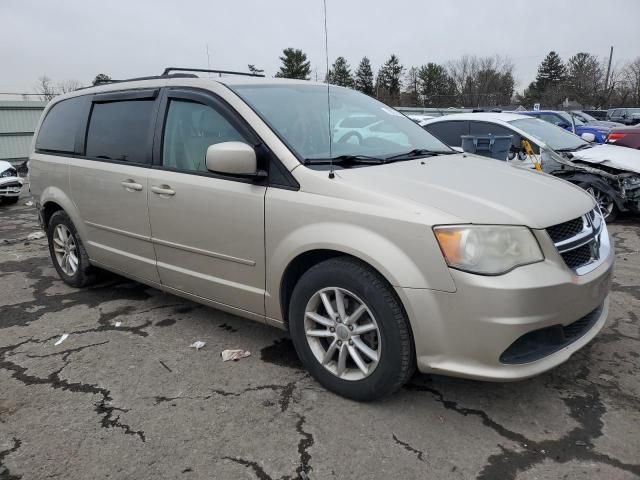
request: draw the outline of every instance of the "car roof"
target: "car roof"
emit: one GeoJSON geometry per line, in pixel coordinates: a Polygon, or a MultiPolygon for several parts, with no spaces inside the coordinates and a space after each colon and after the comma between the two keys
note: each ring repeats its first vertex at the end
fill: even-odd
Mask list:
{"type": "Polygon", "coordinates": [[[471,120],[488,121],[496,123],[505,123],[516,120],[529,118],[529,116],[520,114],[503,112],[479,112],[475,113],[463,113],[446,115],[428,120],[425,121],[425,125],[427,125],[444,121],[461,120],[471,120]]]}

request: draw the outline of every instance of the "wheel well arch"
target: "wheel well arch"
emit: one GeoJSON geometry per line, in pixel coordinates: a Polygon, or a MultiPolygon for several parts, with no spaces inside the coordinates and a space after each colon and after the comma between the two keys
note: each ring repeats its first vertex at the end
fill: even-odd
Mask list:
{"type": "Polygon", "coordinates": [[[64,210],[63,207],[54,201],[48,201],[43,204],[42,210],[42,220],[45,230],[48,229],[49,220],[53,214],[57,211],[64,210]]]}
{"type": "MultiPolygon", "coordinates": [[[[304,252],[292,259],[287,266],[281,278],[279,297],[282,316],[287,330],[288,326],[289,305],[294,288],[298,281],[307,270],[316,265],[326,260],[337,257],[343,257],[352,259],[360,262],[377,274],[392,289],[392,284],[388,280],[381,272],[372,265],[358,257],[341,251],[328,249],[316,249],[304,252]]],[[[402,302],[398,299],[402,308],[404,309],[402,302]]]]}

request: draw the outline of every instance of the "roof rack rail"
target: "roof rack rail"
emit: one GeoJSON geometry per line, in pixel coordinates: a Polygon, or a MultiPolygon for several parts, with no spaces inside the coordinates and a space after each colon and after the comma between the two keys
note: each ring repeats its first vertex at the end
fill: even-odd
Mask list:
{"type": "Polygon", "coordinates": [[[154,76],[137,77],[125,79],[112,79],[104,81],[100,81],[94,85],[84,86],[86,87],[81,87],[75,90],[81,90],[91,88],[95,86],[111,84],[112,83],[118,83],[134,81],[147,80],[157,79],[174,78],[197,78],[197,75],[193,74],[183,73],[178,73],[174,74],[154,76]]]}
{"type": "Polygon", "coordinates": [[[171,67],[167,67],[163,72],[163,76],[169,75],[171,71],[195,72],[224,74],[245,76],[258,77],[265,77],[265,74],[259,74],[246,72],[242,72],[219,70],[209,69],[191,68],[171,67]]]}

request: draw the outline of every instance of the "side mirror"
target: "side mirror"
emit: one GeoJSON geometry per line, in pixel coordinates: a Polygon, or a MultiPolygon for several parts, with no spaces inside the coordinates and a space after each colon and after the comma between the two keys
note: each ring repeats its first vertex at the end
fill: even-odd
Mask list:
{"type": "Polygon", "coordinates": [[[246,143],[233,141],[215,144],[208,147],[206,154],[206,166],[209,171],[226,174],[248,176],[258,176],[256,153],[252,147],[246,143]]]}
{"type": "Polygon", "coordinates": [[[594,142],[596,139],[595,135],[592,133],[586,132],[581,134],[581,138],[586,141],[590,143],[594,142]]]}

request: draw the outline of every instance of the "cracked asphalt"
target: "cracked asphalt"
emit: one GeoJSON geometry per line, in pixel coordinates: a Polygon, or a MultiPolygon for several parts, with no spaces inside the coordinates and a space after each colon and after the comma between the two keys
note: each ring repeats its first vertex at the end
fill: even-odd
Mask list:
{"type": "Polygon", "coordinates": [[[251,479],[426,479],[629,479],[640,477],[640,221],[629,217],[610,227],[618,250],[609,322],[599,336],[562,366],[536,378],[515,383],[499,384],[417,374],[401,392],[381,402],[365,404],[345,400],[324,390],[302,370],[291,345],[283,332],[193,303],[116,276],[107,276],[96,286],[82,291],[65,286],[57,277],[49,259],[45,239],[28,239],[37,230],[35,211],[23,199],[17,206],[0,206],[0,479],[251,479]],[[227,347],[251,350],[251,357],[235,362],[221,362],[220,352],[227,347]],[[196,340],[208,342],[201,351],[187,347],[196,340]],[[62,344],[54,345],[64,332],[70,335],[62,344]]]}

